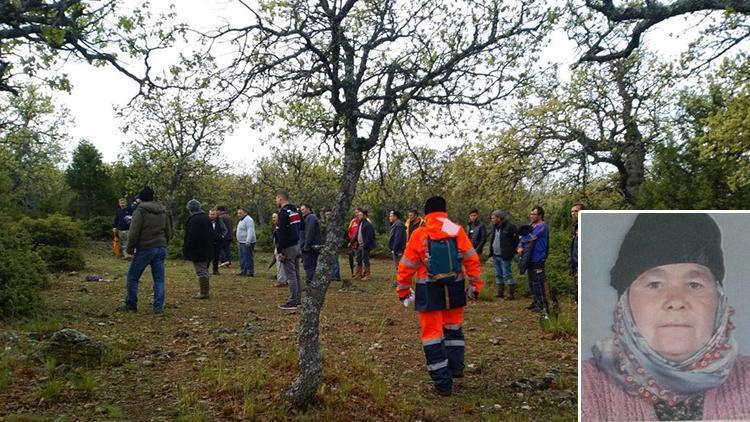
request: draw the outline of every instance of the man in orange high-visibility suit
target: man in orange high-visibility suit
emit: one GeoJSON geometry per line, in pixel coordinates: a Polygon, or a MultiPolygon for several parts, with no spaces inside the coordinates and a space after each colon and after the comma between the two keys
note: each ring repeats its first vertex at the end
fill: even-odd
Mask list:
{"type": "Polygon", "coordinates": [[[437,196],[427,199],[425,206],[425,225],[416,229],[410,238],[398,268],[398,296],[403,301],[410,296],[412,276],[416,273],[415,309],[419,312],[422,342],[429,373],[439,394],[449,396],[452,392],[453,378],[463,377],[464,367],[464,338],[462,327],[464,308],[469,297],[475,300],[483,285],[480,275],[481,264],[472,244],[463,228],[447,218],[445,198],[437,196]],[[444,256],[440,249],[436,249],[436,244],[443,245],[453,257],[446,260],[458,263],[448,272],[442,271],[436,275],[434,270],[446,262],[436,262],[438,258],[444,256]]]}

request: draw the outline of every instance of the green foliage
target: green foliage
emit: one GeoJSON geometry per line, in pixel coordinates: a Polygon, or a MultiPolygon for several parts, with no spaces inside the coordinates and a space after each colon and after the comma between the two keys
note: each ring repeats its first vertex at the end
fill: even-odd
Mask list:
{"type": "Polygon", "coordinates": [[[747,118],[750,113],[750,60],[743,55],[734,61],[727,61],[717,74],[709,76],[703,91],[692,88],[679,94],[679,114],[676,124],[681,139],[663,144],[656,149],[651,173],[638,198],[638,206],[642,208],[671,209],[743,209],[750,200],[750,156],[746,153],[750,147],[750,122],[747,118]]]}
{"type": "Polygon", "coordinates": [[[74,216],[84,219],[89,219],[93,216],[110,212],[117,199],[113,194],[112,187],[112,180],[107,167],[102,160],[102,155],[93,144],[85,140],[80,142],[73,153],[72,161],[65,172],[66,181],[76,195],[71,202],[70,208],[74,216]]]}
{"type": "Polygon", "coordinates": [[[64,320],[55,315],[38,314],[23,323],[21,327],[24,331],[33,332],[37,332],[43,335],[49,335],[64,328],[64,320]]]}
{"type": "Polygon", "coordinates": [[[167,257],[171,259],[182,259],[183,257],[182,249],[184,240],[184,230],[180,230],[175,232],[173,236],[169,241],[167,247],[167,257]]]}
{"type": "Polygon", "coordinates": [[[42,400],[46,402],[54,402],[59,399],[63,389],[64,385],[64,380],[55,377],[47,379],[37,392],[37,397],[42,400]]]}
{"type": "Polygon", "coordinates": [[[65,156],[63,146],[67,139],[65,131],[70,119],[66,109],[56,110],[49,95],[42,94],[36,87],[27,87],[16,97],[0,100],[0,128],[0,178],[0,203],[10,205],[5,209],[12,214],[28,213],[36,216],[66,209],[70,195],[62,173],[58,166],[65,156]]]}
{"type": "Polygon", "coordinates": [[[110,240],[114,237],[112,232],[114,216],[95,216],[84,222],[83,227],[86,235],[88,239],[97,240],[110,240]]]}
{"type": "Polygon", "coordinates": [[[84,267],[85,263],[81,249],[85,245],[86,236],[80,222],[59,214],[55,214],[43,219],[22,218],[21,223],[29,233],[31,240],[32,248],[37,251],[47,264],[49,270],[53,272],[79,270],[84,267]]]}
{"type": "Polygon", "coordinates": [[[6,217],[0,216],[0,244],[0,318],[15,317],[29,314],[39,309],[42,305],[40,290],[47,284],[47,269],[45,263],[36,252],[29,250],[30,244],[30,237],[22,226],[12,221],[6,217]]]}
{"type": "Polygon", "coordinates": [[[72,381],[74,388],[79,392],[85,396],[92,396],[99,388],[99,384],[93,372],[87,371],[83,371],[76,376],[72,381]]]}

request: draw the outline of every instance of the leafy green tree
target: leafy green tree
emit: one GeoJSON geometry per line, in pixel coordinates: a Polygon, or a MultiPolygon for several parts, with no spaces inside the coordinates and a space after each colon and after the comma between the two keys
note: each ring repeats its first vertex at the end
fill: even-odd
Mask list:
{"type": "Polygon", "coordinates": [[[744,209],[750,198],[750,157],[747,152],[750,148],[748,134],[750,127],[747,117],[750,112],[750,60],[740,55],[736,60],[726,62],[718,72],[705,78],[704,84],[682,91],[679,97],[679,112],[675,125],[679,139],[657,148],[650,174],[638,203],[645,208],[676,209],[744,209]]]}
{"type": "Polygon", "coordinates": [[[18,96],[0,99],[0,173],[6,181],[7,190],[3,190],[0,194],[6,202],[13,203],[16,210],[37,215],[64,210],[70,197],[63,173],[58,167],[64,159],[64,146],[69,140],[65,129],[71,124],[67,109],[56,109],[50,97],[40,92],[38,88],[30,86],[20,91],[18,96]]]}
{"type": "Polygon", "coordinates": [[[215,101],[205,97],[205,91],[198,90],[174,92],[161,91],[150,97],[141,97],[119,113],[126,121],[123,130],[132,137],[122,143],[129,161],[128,190],[135,190],[147,183],[156,191],[157,200],[166,203],[174,218],[175,229],[182,219],[176,217],[187,214],[183,205],[193,197],[199,198],[201,193],[199,187],[207,185],[202,182],[218,174],[225,166],[221,165],[220,149],[226,135],[232,132],[236,117],[231,111],[218,105],[215,101]]]}
{"type": "Polygon", "coordinates": [[[570,183],[583,186],[598,172],[615,171],[617,176],[616,186],[623,198],[624,203],[632,205],[644,180],[646,161],[655,146],[667,140],[670,134],[666,112],[669,97],[665,94],[670,83],[670,67],[662,65],[654,56],[637,54],[627,58],[602,64],[590,63],[580,65],[573,74],[570,83],[557,87],[540,89],[536,95],[541,97],[541,103],[521,108],[516,115],[518,136],[519,141],[505,147],[518,158],[532,156],[533,160],[526,159],[531,176],[538,179],[554,173],[558,178],[566,174],[570,183]]]}
{"type": "Polygon", "coordinates": [[[106,165],[102,162],[102,155],[93,144],[85,140],[80,142],[73,153],[72,161],[65,172],[67,182],[76,195],[71,204],[71,209],[74,215],[87,220],[95,216],[111,213],[116,199],[112,192],[112,181],[106,165]]]}

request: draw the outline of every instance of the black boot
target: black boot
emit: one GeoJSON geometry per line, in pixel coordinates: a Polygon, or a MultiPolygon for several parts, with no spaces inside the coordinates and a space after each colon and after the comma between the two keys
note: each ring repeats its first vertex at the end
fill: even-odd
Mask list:
{"type": "Polygon", "coordinates": [[[207,277],[199,277],[200,293],[193,296],[193,298],[198,299],[208,299],[209,297],[209,278],[207,277]]]}
{"type": "Polygon", "coordinates": [[[509,287],[508,300],[514,300],[515,298],[515,284],[510,284],[509,287]]]}
{"type": "Polygon", "coordinates": [[[497,292],[495,296],[497,298],[504,298],[504,283],[503,285],[502,283],[497,285],[497,292]]]}

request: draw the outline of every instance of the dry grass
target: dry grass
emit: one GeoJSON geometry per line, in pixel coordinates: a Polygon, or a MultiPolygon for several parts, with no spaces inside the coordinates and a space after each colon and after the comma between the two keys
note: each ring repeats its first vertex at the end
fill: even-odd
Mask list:
{"type": "MultiPolygon", "coordinates": [[[[0,332],[14,332],[19,340],[0,339],[0,416],[51,419],[62,416],[72,420],[275,420],[295,419],[304,420],[576,420],[576,337],[568,332],[576,317],[566,315],[563,338],[546,339],[536,315],[523,310],[528,299],[505,302],[492,301],[489,292],[466,308],[466,377],[457,383],[453,397],[445,398],[433,395],[420,343],[417,314],[400,306],[390,285],[391,261],[374,262],[372,281],[358,284],[363,293],[339,292],[337,282],[330,287],[321,320],[321,335],[325,369],[317,404],[306,409],[293,409],[280,397],[297,373],[296,330],[300,313],[280,311],[276,306],[285,301],[288,291],[271,287],[268,255],[257,255],[255,279],[235,277],[236,268],[222,269],[222,276],[211,278],[211,300],[197,301],[191,298],[198,288],[192,265],[183,261],[167,261],[167,307],[163,318],[150,313],[151,279],[148,270],[141,280],[139,313],[112,313],[123,299],[127,262],[108,256],[104,243],[88,255],[89,268],[77,276],[60,275],[45,292],[48,314],[36,320],[0,323],[0,332]],[[19,358],[40,346],[27,338],[28,331],[39,331],[46,337],[52,328],[73,327],[107,343],[113,351],[103,366],[87,373],[78,384],[45,375],[43,366],[19,358]],[[510,387],[511,382],[523,378],[542,377],[554,366],[560,368],[551,389],[527,390],[510,387]],[[86,273],[102,274],[108,282],[82,283],[86,273]],[[497,316],[511,319],[508,323],[495,322],[497,316]]],[[[493,279],[491,265],[484,265],[485,279],[493,279]]],[[[572,308],[569,302],[563,302],[563,312],[572,308]]]]}

